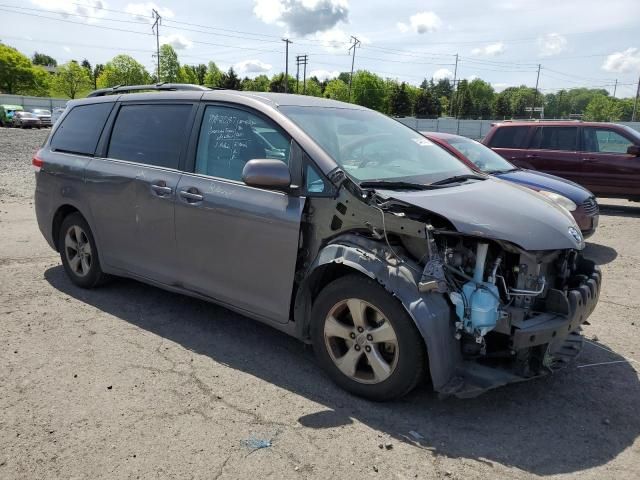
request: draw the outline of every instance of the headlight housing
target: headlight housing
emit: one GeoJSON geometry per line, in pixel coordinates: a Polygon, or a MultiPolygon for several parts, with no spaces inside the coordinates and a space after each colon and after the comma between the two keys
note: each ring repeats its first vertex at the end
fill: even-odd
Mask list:
{"type": "Polygon", "coordinates": [[[544,190],[540,190],[539,193],[545,196],[561,206],[570,212],[577,210],[577,205],[573,201],[566,197],[562,195],[558,194],[554,192],[544,190]]]}

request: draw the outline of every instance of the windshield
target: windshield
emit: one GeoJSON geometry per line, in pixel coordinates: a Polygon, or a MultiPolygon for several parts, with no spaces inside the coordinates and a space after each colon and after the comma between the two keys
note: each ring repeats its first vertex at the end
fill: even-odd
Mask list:
{"type": "Polygon", "coordinates": [[[488,173],[499,171],[503,171],[514,170],[514,166],[494,151],[478,142],[465,138],[448,138],[443,140],[456,149],[477,166],[482,171],[488,173]]]}
{"type": "Polygon", "coordinates": [[[384,115],[373,111],[341,108],[293,106],[283,106],[279,109],[294,122],[334,159],[346,173],[358,182],[369,181],[404,181],[418,183],[432,183],[454,176],[472,174],[473,172],[452,155],[411,129],[384,115]]]}

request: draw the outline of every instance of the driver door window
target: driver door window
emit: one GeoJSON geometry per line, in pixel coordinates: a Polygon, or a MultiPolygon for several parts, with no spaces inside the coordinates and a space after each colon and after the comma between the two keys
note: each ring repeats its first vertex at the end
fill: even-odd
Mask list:
{"type": "Polygon", "coordinates": [[[599,153],[622,154],[626,154],[628,147],[633,144],[629,139],[612,130],[597,128],[584,128],[584,150],[590,152],[599,153]]]}
{"type": "Polygon", "coordinates": [[[277,159],[289,164],[290,140],[272,123],[256,115],[244,110],[234,108],[218,106],[207,106],[203,118],[198,144],[196,159],[195,172],[215,177],[238,181],[242,181],[242,172],[245,164],[251,159],[277,159]]]}

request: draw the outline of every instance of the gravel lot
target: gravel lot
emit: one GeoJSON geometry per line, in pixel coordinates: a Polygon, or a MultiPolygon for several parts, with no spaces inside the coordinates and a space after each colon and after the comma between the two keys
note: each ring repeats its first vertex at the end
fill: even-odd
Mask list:
{"type": "Polygon", "coordinates": [[[0,342],[0,479],[73,478],[351,478],[411,479],[416,478],[527,478],[636,479],[640,477],[640,389],[638,379],[640,321],[636,315],[640,304],[640,205],[602,199],[601,227],[588,244],[588,253],[604,266],[605,280],[600,302],[585,331],[589,342],[576,365],[548,378],[503,388],[472,400],[439,400],[426,385],[402,401],[378,405],[349,396],[330,383],[316,365],[311,351],[295,340],[223,308],[127,280],[117,280],[95,291],[82,291],[67,281],[57,255],[47,247],[37,228],[32,208],[33,177],[29,159],[49,132],[0,129],[0,342]],[[269,440],[269,447],[253,450],[251,439],[269,440]]]}

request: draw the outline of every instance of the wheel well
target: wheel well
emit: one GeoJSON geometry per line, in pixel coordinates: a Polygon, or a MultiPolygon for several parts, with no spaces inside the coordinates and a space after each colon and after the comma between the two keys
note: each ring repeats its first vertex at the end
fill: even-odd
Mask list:
{"type": "Polygon", "coordinates": [[[337,279],[344,276],[354,274],[358,274],[366,276],[356,269],[340,263],[333,262],[317,267],[307,279],[301,289],[296,296],[293,318],[297,325],[296,328],[301,339],[308,341],[310,333],[309,330],[311,314],[311,309],[316,298],[325,286],[337,279]]]}
{"type": "Polygon", "coordinates": [[[57,251],[59,251],[58,238],[59,240],[59,231],[61,227],[62,223],[67,216],[73,213],[80,213],[78,209],[70,205],[64,205],[59,207],[55,214],[53,219],[52,232],[52,238],[57,251]]]}

